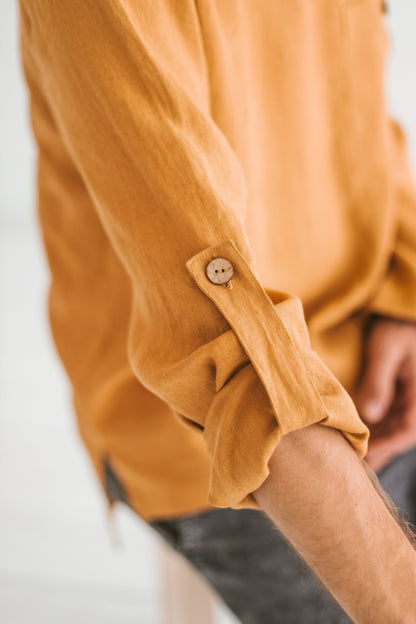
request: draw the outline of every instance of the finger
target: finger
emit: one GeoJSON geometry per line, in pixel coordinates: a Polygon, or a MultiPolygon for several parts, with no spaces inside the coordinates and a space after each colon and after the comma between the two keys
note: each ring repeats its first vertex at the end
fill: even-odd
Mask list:
{"type": "Polygon", "coordinates": [[[414,446],[416,446],[416,431],[413,429],[402,429],[385,438],[381,438],[374,441],[366,456],[366,461],[373,467],[374,464],[384,463],[395,456],[405,452],[414,446]]]}
{"type": "Polygon", "coordinates": [[[397,453],[390,452],[378,453],[364,458],[367,463],[373,470],[378,471],[397,457],[411,449],[415,447],[415,444],[410,444],[397,453]]]}
{"type": "Polygon", "coordinates": [[[398,452],[394,453],[388,449],[380,450],[381,451],[376,451],[372,453],[368,453],[365,459],[367,463],[373,470],[377,471],[394,459],[397,455],[401,455],[398,452]]]}
{"type": "Polygon", "coordinates": [[[390,343],[387,345],[383,344],[382,339],[370,340],[367,348],[366,359],[363,377],[360,384],[357,401],[357,408],[361,416],[370,423],[375,423],[382,420],[393,400],[395,392],[396,375],[400,365],[401,351],[395,345],[390,343]]]}
{"type": "Polygon", "coordinates": [[[386,465],[392,458],[391,456],[387,455],[376,455],[368,454],[365,458],[366,463],[375,471],[377,472],[378,471],[386,465]]]}
{"type": "Polygon", "coordinates": [[[383,419],[376,423],[367,423],[370,430],[370,440],[369,449],[373,446],[375,441],[380,438],[387,438],[395,431],[403,429],[405,417],[407,410],[407,402],[403,392],[401,392],[399,382],[397,381],[395,394],[389,407],[383,419]]]}

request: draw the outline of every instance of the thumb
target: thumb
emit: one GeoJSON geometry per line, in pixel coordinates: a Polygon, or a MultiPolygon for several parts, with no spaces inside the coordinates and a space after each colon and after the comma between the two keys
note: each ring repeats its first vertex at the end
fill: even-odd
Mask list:
{"type": "Polygon", "coordinates": [[[399,364],[399,354],[394,348],[383,353],[382,350],[376,349],[370,347],[367,351],[366,363],[363,376],[358,391],[357,408],[361,416],[370,423],[376,423],[381,421],[390,407],[394,397],[397,372],[399,364]]]}

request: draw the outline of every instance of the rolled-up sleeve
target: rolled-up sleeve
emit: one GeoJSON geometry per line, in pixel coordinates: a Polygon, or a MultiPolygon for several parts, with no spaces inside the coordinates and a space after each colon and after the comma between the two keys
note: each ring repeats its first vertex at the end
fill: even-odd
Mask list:
{"type": "Polygon", "coordinates": [[[234,150],[211,117],[208,73],[197,13],[193,2],[167,3],[74,0],[70,4],[20,0],[21,18],[26,33],[22,47],[25,72],[42,87],[57,126],[93,200],[102,223],[132,282],[133,301],[127,348],[131,367],[140,382],[171,406],[182,421],[202,431],[212,463],[209,502],[218,507],[258,506],[251,495],[269,475],[268,462],[282,435],[316,422],[339,429],[361,457],[366,454],[369,432],[344,389],[312,349],[300,299],[285,291],[273,302],[263,288],[244,226],[247,203],[246,180],[234,150]],[[207,264],[220,257],[232,265],[231,283],[214,283],[207,274],[207,264]]]}

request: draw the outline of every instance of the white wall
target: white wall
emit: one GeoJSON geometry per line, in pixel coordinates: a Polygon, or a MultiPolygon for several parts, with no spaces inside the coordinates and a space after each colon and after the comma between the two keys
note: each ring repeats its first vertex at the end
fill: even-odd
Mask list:
{"type": "Polygon", "coordinates": [[[22,79],[17,48],[17,1],[9,0],[2,0],[0,4],[0,67],[1,87],[0,110],[0,219],[9,221],[29,221],[33,220],[34,173],[33,169],[34,151],[29,125],[25,87],[22,79]]]}
{"type": "Polygon", "coordinates": [[[388,0],[389,10],[386,18],[390,33],[390,55],[387,67],[386,78],[386,85],[387,99],[392,113],[403,125],[407,133],[411,163],[416,177],[416,74],[415,70],[416,52],[416,3],[412,0],[388,0]]]}

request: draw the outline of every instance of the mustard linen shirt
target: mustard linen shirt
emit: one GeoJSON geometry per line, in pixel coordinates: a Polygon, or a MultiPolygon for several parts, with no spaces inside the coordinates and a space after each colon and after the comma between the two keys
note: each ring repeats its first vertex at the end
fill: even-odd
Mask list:
{"type": "Polygon", "coordinates": [[[388,36],[381,0],[157,0],[72,0],[64,3],[41,0],[20,0],[20,52],[29,95],[31,124],[38,147],[38,215],[50,267],[49,315],[56,347],[70,379],[79,430],[102,481],[108,461],[134,510],[147,520],[216,507],[258,507],[252,493],[269,475],[268,460],[283,435],[313,423],[339,429],[362,458],[366,453],[369,431],[357,413],[353,399],[361,369],[365,323],[372,312],[416,320],[416,194],[409,168],[404,130],[387,112],[384,81],[388,36]],[[233,264],[232,288],[213,283],[206,275],[206,266],[217,257],[233,264]]]}

